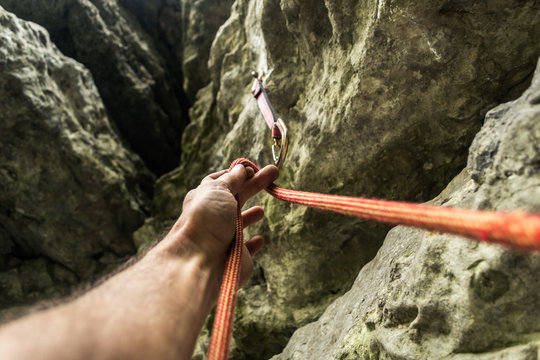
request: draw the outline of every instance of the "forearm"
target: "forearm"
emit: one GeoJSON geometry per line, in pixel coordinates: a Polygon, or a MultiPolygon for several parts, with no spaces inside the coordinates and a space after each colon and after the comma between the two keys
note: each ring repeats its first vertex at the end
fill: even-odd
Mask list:
{"type": "MultiPolygon", "coordinates": [[[[277,167],[269,166],[255,174],[253,169],[237,165],[230,172],[222,171],[207,176],[196,189],[189,192],[183,204],[183,213],[167,236],[138,263],[114,276],[98,287],[74,301],[58,307],[38,313],[0,327],[0,359],[117,359],[121,358],[138,359],[190,359],[196,339],[205,319],[216,300],[229,246],[234,234],[238,206],[242,207],[246,200],[268,186],[278,175],[277,167]]],[[[253,269],[252,255],[262,246],[262,238],[255,236],[244,244],[241,262],[240,283],[247,281],[253,269]]],[[[262,208],[255,207],[241,214],[246,227],[264,217],[262,208]]]]}
{"type": "Polygon", "coordinates": [[[196,338],[208,313],[215,301],[221,270],[211,265],[200,255],[187,250],[179,255],[169,252],[166,246],[158,246],[139,262],[108,280],[100,286],[73,302],[29,317],[0,329],[0,358],[35,358],[37,354],[42,359],[78,358],[97,359],[119,358],[142,359],[190,359],[196,338]]]}

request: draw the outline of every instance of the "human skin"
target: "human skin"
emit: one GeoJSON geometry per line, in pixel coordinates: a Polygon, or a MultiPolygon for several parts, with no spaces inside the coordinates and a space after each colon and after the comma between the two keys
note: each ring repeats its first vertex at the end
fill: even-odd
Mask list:
{"type": "MultiPolygon", "coordinates": [[[[0,327],[0,359],[190,359],[199,333],[208,314],[216,302],[225,266],[227,252],[234,236],[238,201],[242,207],[248,199],[273,182],[279,176],[276,166],[267,166],[255,174],[252,168],[237,165],[231,172],[223,171],[207,176],[196,189],[189,192],[184,201],[182,213],[166,237],[138,262],[77,299],[54,308],[33,314],[0,327]]],[[[264,245],[261,236],[255,236],[244,244],[240,278],[242,284],[246,282],[253,270],[252,256],[264,245]]],[[[245,227],[258,221],[264,216],[262,208],[254,207],[242,213],[245,227]]]]}

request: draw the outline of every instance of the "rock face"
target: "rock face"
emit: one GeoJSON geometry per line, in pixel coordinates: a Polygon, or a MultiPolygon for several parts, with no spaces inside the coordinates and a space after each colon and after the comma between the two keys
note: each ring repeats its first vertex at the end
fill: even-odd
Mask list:
{"type": "Polygon", "coordinates": [[[182,42],[180,5],[172,1],[119,1],[138,15],[145,14],[140,23],[132,13],[120,7],[117,1],[107,0],[63,0],[59,1],[39,0],[0,0],[0,5],[24,19],[33,21],[45,27],[50,33],[53,41],[65,55],[75,58],[90,69],[109,113],[121,134],[134,151],[142,157],[149,169],[158,174],[162,174],[176,167],[179,161],[181,133],[187,122],[188,101],[182,89],[182,42]]]}
{"type": "MultiPolygon", "coordinates": [[[[296,331],[283,353],[273,359],[489,359],[532,359],[538,357],[540,346],[540,314],[538,308],[540,301],[540,255],[472,242],[457,237],[432,233],[403,227],[397,227],[391,230],[374,260],[362,269],[350,291],[333,303],[318,320],[296,331]]],[[[519,209],[540,212],[540,91],[540,62],[531,86],[518,100],[496,107],[487,114],[485,123],[471,146],[467,167],[433,203],[451,206],[506,211],[519,209]]]]}
{"type": "MultiPolygon", "coordinates": [[[[290,153],[278,183],[285,187],[327,193],[420,201],[431,199],[465,166],[468,149],[488,109],[504,100],[516,97],[526,88],[540,51],[540,9],[536,1],[501,1],[479,2],[447,1],[411,1],[399,2],[236,0],[232,6],[230,16],[216,34],[209,56],[210,84],[200,90],[190,111],[191,123],[184,132],[182,166],[158,180],[151,219],[134,236],[139,247],[154,240],[178,214],[183,196],[208,172],[224,168],[237,157],[247,157],[262,165],[270,162],[270,135],[249,92],[251,71],[262,69],[267,74],[265,84],[275,109],[288,125],[291,135],[290,153]]],[[[258,259],[258,268],[252,282],[241,291],[237,311],[234,358],[264,359],[281,351],[294,329],[317,318],[331,301],[348,289],[361,268],[375,255],[388,229],[372,223],[287,205],[266,197],[255,200],[266,208],[267,221],[252,231],[265,235],[267,245],[258,259]]]]}
{"type": "Polygon", "coordinates": [[[142,224],[146,212],[153,179],[139,158],[124,148],[110,125],[107,114],[89,71],[82,65],[62,55],[52,43],[45,29],[35,24],[22,21],[0,7],[0,186],[0,309],[4,309],[67,293],[70,287],[82,281],[90,279],[123,261],[135,252],[131,232],[142,224]]]}
{"type": "MultiPolygon", "coordinates": [[[[91,277],[135,251],[130,234],[144,219],[144,187],[149,178],[140,160],[122,146],[107,117],[107,113],[124,140],[159,175],[177,165],[182,134],[182,164],[158,180],[150,217],[133,236],[139,251],[157,239],[178,215],[184,195],[209,172],[225,168],[237,157],[247,157],[261,165],[271,162],[271,136],[250,94],[251,70],[264,70],[271,103],[288,125],[291,136],[290,152],[278,183],[288,188],[347,195],[418,201],[432,199],[465,167],[468,150],[489,108],[520,95],[529,84],[540,49],[540,7],[536,0],[449,1],[259,0],[0,0],[0,4],[24,19],[44,25],[62,52],[86,65],[91,72],[58,52],[42,28],[23,22],[2,11],[0,75],[2,141],[0,147],[0,231],[3,308],[63,292],[72,284],[91,277]],[[191,122],[183,132],[187,104],[191,122]]],[[[239,359],[266,359],[281,352],[296,329],[315,320],[332,304],[320,321],[298,331],[281,357],[329,358],[442,356],[492,351],[500,344],[501,355],[532,351],[536,320],[534,304],[539,286],[532,272],[538,262],[535,257],[486,246],[407,229],[394,229],[379,250],[388,228],[370,222],[288,205],[262,195],[253,201],[264,206],[267,220],[249,231],[266,237],[266,248],[260,253],[254,278],[239,294],[232,358],[239,359]],[[517,309],[511,302],[528,294],[531,301],[517,309]],[[344,326],[325,327],[332,318],[343,319],[344,326]],[[307,350],[302,339],[314,346],[307,350]]],[[[460,175],[438,201],[467,207],[501,209],[522,207],[537,211],[534,148],[538,135],[534,122],[496,122],[493,118],[507,119],[501,109],[490,113],[484,131],[514,139],[495,142],[488,135],[479,135],[472,148],[467,172],[460,175]]],[[[515,104],[515,118],[530,116],[538,100],[533,96],[515,104]]],[[[203,353],[207,342],[203,336],[198,349],[203,353]]]]}
{"type": "Polygon", "coordinates": [[[211,45],[219,28],[229,17],[233,0],[200,0],[196,1],[188,0],[182,0],[182,23],[184,44],[183,51],[182,68],[185,75],[184,82],[184,88],[189,98],[193,102],[196,98],[196,93],[210,82],[210,76],[207,63],[209,58],[211,45]]]}

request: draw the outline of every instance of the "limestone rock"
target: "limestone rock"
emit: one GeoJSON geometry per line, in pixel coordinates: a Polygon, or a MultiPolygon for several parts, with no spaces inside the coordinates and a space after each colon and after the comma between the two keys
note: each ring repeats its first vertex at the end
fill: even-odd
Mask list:
{"type": "MultiPolygon", "coordinates": [[[[515,360],[536,358],[539,352],[540,296],[540,257],[538,253],[513,250],[499,246],[478,243],[453,236],[439,234],[403,227],[396,227],[390,231],[375,259],[362,269],[350,291],[335,301],[318,320],[296,331],[283,353],[273,359],[479,359],[510,359],[515,360]]],[[[498,106],[487,114],[485,123],[471,146],[467,167],[433,203],[450,206],[503,211],[522,210],[540,213],[540,150],[537,145],[540,141],[540,62],[531,87],[517,100],[498,106]]]]}
{"type": "Polygon", "coordinates": [[[119,5],[117,0],[63,0],[59,1],[39,0],[0,0],[0,5],[24,19],[33,21],[45,27],[50,33],[53,41],[65,55],[72,57],[87,66],[91,71],[109,114],[122,135],[133,150],[142,157],[149,169],[158,174],[163,174],[178,165],[180,154],[180,140],[182,131],[187,122],[188,101],[182,89],[181,56],[180,8],[169,1],[119,1],[138,15],[141,7],[146,15],[141,22],[119,5]]]}
{"type": "Polygon", "coordinates": [[[182,0],[182,23],[184,44],[183,49],[182,69],[185,75],[184,82],[184,88],[190,100],[194,101],[199,90],[207,85],[210,81],[210,76],[208,68],[208,62],[211,45],[219,28],[229,17],[233,0],[182,0]]]}
{"type": "Polygon", "coordinates": [[[139,158],[124,148],[110,125],[107,114],[89,71],[82,65],[62,55],[51,41],[46,30],[35,24],[20,20],[0,7],[0,175],[0,309],[4,309],[67,293],[70,287],[82,281],[91,279],[106,270],[118,265],[135,252],[131,232],[141,225],[148,210],[148,195],[153,179],[139,158]]]}
{"type": "MultiPolygon", "coordinates": [[[[266,74],[265,85],[277,113],[288,124],[291,135],[290,153],[278,183],[285,187],[326,193],[419,201],[428,200],[441,191],[466,163],[467,151],[488,109],[524,91],[540,50],[540,10],[536,1],[501,1],[479,2],[447,1],[363,2],[357,1],[235,0],[230,16],[217,33],[212,45],[208,64],[211,83],[200,91],[190,113],[192,122],[183,134],[182,166],[158,180],[153,205],[153,216],[135,236],[139,244],[155,240],[178,214],[184,194],[209,172],[224,168],[237,157],[247,157],[261,165],[270,163],[270,135],[249,92],[251,83],[250,71],[262,69],[266,74]]],[[[255,200],[266,208],[266,222],[251,231],[266,237],[266,247],[259,256],[256,277],[240,292],[233,358],[262,359],[279,352],[294,329],[317,318],[330,302],[349,288],[358,272],[375,254],[387,229],[369,222],[290,206],[266,197],[255,200]]]]}

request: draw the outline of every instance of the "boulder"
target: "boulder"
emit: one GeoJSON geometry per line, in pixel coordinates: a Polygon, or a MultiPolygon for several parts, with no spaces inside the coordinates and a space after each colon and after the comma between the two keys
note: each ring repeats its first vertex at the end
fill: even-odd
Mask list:
{"type": "MultiPolygon", "coordinates": [[[[508,1],[472,2],[439,0],[389,2],[270,0],[235,0],[229,16],[213,40],[208,63],[210,83],[199,91],[190,112],[191,124],[184,130],[182,164],[158,181],[153,203],[152,218],[134,235],[140,248],[159,237],[179,213],[184,194],[209,172],[225,168],[237,157],[247,157],[261,165],[271,163],[271,137],[250,93],[252,69],[266,72],[265,85],[277,113],[288,125],[291,136],[290,153],[277,183],[289,188],[335,194],[415,201],[426,201],[438,194],[466,164],[467,151],[489,108],[517,96],[526,89],[540,51],[540,10],[536,1],[508,1]]],[[[330,303],[350,288],[360,269],[374,257],[388,228],[365,221],[284,204],[263,195],[253,202],[264,205],[267,220],[250,231],[266,237],[266,247],[258,257],[256,275],[239,294],[233,358],[265,359],[279,352],[295,329],[318,318],[330,303]]]]}
{"type": "Polygon", "coordinates": [[[147,213],[153,178],[140,159],[124,147],[110,124],[107,113],[90,72],[83,65],[61,54],[51,41],[46,30],[36,24],[20,20],[0,7],[0,144],[0,306],[2,310],[35,302],[43,299],[67,294],[74,285],[90,280],[122,263],[135,252],[131,232],[141,225],[147,213]]]}
{"type": "Polygon", "coordinates": [[[133,13],[120,6],[117,0],[63,0],[59,1],[39,0],[0,0],[0,5],[24,19],[33,21],[45,27],[49,32],[53,41],[64,54],[78,60],[90,69],[108,112],[122,136],[133,150],[144,160],[148,168],[157,174],[162,174],[176,167],[179,163],[181,133],[188,121],[187,110],[189,103],[182,89],[181,54],[181,9],[170,1],[119,1],[131,9],[133,13]],[[145,14],[142,20],[134,15],[139,15],[141,6],[145,14]]]}
{"type": "MultiPolygon", "coordinates": [[[[453,236],[434,233],[399,226],[390,231],[376,257],[361,270],[350,290],[330,305],[318,320],[297,330],[283,352],[271,359],[494,359],[523,360],[537,357],[539,349],[540,305],[540,255],[536,252],[529,252],[476,242],[453,236]]],[[[523,210],[540,213],[540,148],[540,62],[532,85],[519,99],[499,106],[488,112],[484,125],[471,146],[467,166],[432,203],[437,205],[499,211],[523,210]]]]}

